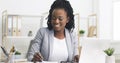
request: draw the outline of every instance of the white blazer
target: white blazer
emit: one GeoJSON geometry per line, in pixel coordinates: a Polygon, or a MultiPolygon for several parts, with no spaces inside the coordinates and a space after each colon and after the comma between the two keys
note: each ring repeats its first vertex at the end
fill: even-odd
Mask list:
{"type": "MultiPolygon", "coordinates": [[[[33,56],[35,53],[36,52],[40,52],[42,55],[44,59],[42,60],[47,61],[48,61],[49,57],[52,53],[53,49],[53,45],[54,31],[52,30],[47,29],[49,28],[40,28],[38,32],[37,33],[36,37],[32,40],[31,41],[27,55],[28,62],[29,61],[31,61],[33,57],[33,56]]],[[[65,34],[66,42],[68,50],[68,60],[66,61],[72,61],[74,56],[79,54],[78,51],[78,38],[76,33],[73,32],[75,31],[71,32],[67,29],[65,29],[65,34]]]]}

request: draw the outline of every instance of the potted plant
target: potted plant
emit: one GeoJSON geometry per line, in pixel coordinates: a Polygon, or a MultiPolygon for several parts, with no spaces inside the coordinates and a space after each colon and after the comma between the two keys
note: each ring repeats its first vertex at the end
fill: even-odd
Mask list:
{"type": "Polygon", "coordinates": [[[80,36],[84,36],[85,31],[84,30],[80,30],[79,32],[80,36]]]}
{"type": "Polygon", "coordinates": [[[20,59],[21,57],[21,53],[18,51],[16,51],[15,54],[15,59],[20,59]]]}
{"type": "Polygon", "coordinates": [[[31,30],[28,32],[28,36],[32,36],[33,34],[31,30]]]}
{"type": "Polygon", "coordinates": [[[107,56],[106,57],[106,63],[115,63],[115,57],[113,56],[114,50],[115,52],[114,48],[109,48],[103,51],[105,52],[107,56]]]}

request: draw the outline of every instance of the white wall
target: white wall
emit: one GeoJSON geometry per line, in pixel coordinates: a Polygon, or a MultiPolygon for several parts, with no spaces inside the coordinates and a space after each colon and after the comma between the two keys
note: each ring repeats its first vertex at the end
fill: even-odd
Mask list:
{"type": "Polygon", "coordinates": [[[112,24],[112,17],[113,19],[112,12],[112,8],[113,10],[112,5],[112,0],[99,0],[99,2],[98,9],[99,7],[98,12],[99,21],[98,24],[99,22],[98,26],[99,28],[98,32],[99,36],[98,34],[99,38],[109,39],[112,39],[113,34],[112,31],[113,30],[112,27],[113,29],[112,24]]]}
{"type": "MultiPolygon", "coordinates": [[[[112,23],[113,19],[113,15],[112,17],[113,11],[112,13],[113,9],[112,6],[113,8],[112,4],[113,6],[113,1],[116,1],[114,0],[93,0],[94,4],[93,5],[93,12],[96,13],[97,13],[98,19],[98,38],[105,39],[112,39],[113,33],[113,26],[112,28],[113,25],[112,23]]],[[[118,1],[119,0],[117,0],[117,1],[118,1]]]]}

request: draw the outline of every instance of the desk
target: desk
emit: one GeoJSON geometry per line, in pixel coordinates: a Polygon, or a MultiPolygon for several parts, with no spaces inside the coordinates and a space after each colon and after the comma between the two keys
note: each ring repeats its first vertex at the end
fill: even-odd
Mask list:
{"type": "MultiPolygon", "coordinates": [[[[16,63],[34,63],[32,62],[26,62],[28,61],[23,62],[19,61],[21,62],[17,61],[19,62],[13,62],[16,63]]],[[[4,62],[0,62],[1,63],[6,63],[4,62]]]]}
{"type": "MultiPolygon", "coordinates": [[[[14,63],[35,63],[33,62],[28,62],[27,59],[14,59],[14,63]]],[[[38,63],[60,63],[58,62],[48,61],[45,61],[41,62],[35,62],[38,63]]],[[[6,63],[4,62],[0,62],[1,63],[6,63]]]]}
{"type": "MultiPolygon", "coordinates": [[[[61,63],[59,62],[48,61],[44,61],[42,62],[35,62],[38,63],[61,63]]],[[[13,63],[34,63],[34,62],[22,61],[16,61],[13,63]]],[[[75,62],[67,62],[68,63],[77,63],[75,62]]],[[[5,62],[0,62],[0,63],[4,63],[5,62]]],[[[65,62],[63,62],[63,63],[67,63],[65,62]]]]}
{"type": "MultiPolygon", "coordinates": [[[[20,61],[16,62],[13,63],[33,63],[35,62],[26,62],[28,61],[24,62],[18,62],[20,61]]],[[[36,62],[39,63],[59,63],[57,62],[36,62]]],[[[4,63],[5,62],[0,62],[0,63],[4,63]]]]}

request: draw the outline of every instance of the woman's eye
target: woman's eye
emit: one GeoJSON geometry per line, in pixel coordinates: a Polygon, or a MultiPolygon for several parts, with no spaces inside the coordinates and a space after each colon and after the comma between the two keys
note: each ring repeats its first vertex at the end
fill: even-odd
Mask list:
{"type": "Polygon", "coordinates": [[[59,18],[53,17],[52,16],[52,20],[54,20],[58,19],[59,21],[63,21],[63,17],[57,17],[59,18]]]}
{"type": "Polygon", "coordinates": [[[57,18],[53,17],[52,20],[55,20],[57,18]]]}
{"type": "Polygon", "coordinates": [[[64,18],[59,18],[60,21],[64,20],[62,19],[64,18]]]}
{"type": "Polygon", "coordinates": [[[63,19],[63,17],[59,17],[59,20],[62,21],[63,19]]]}

